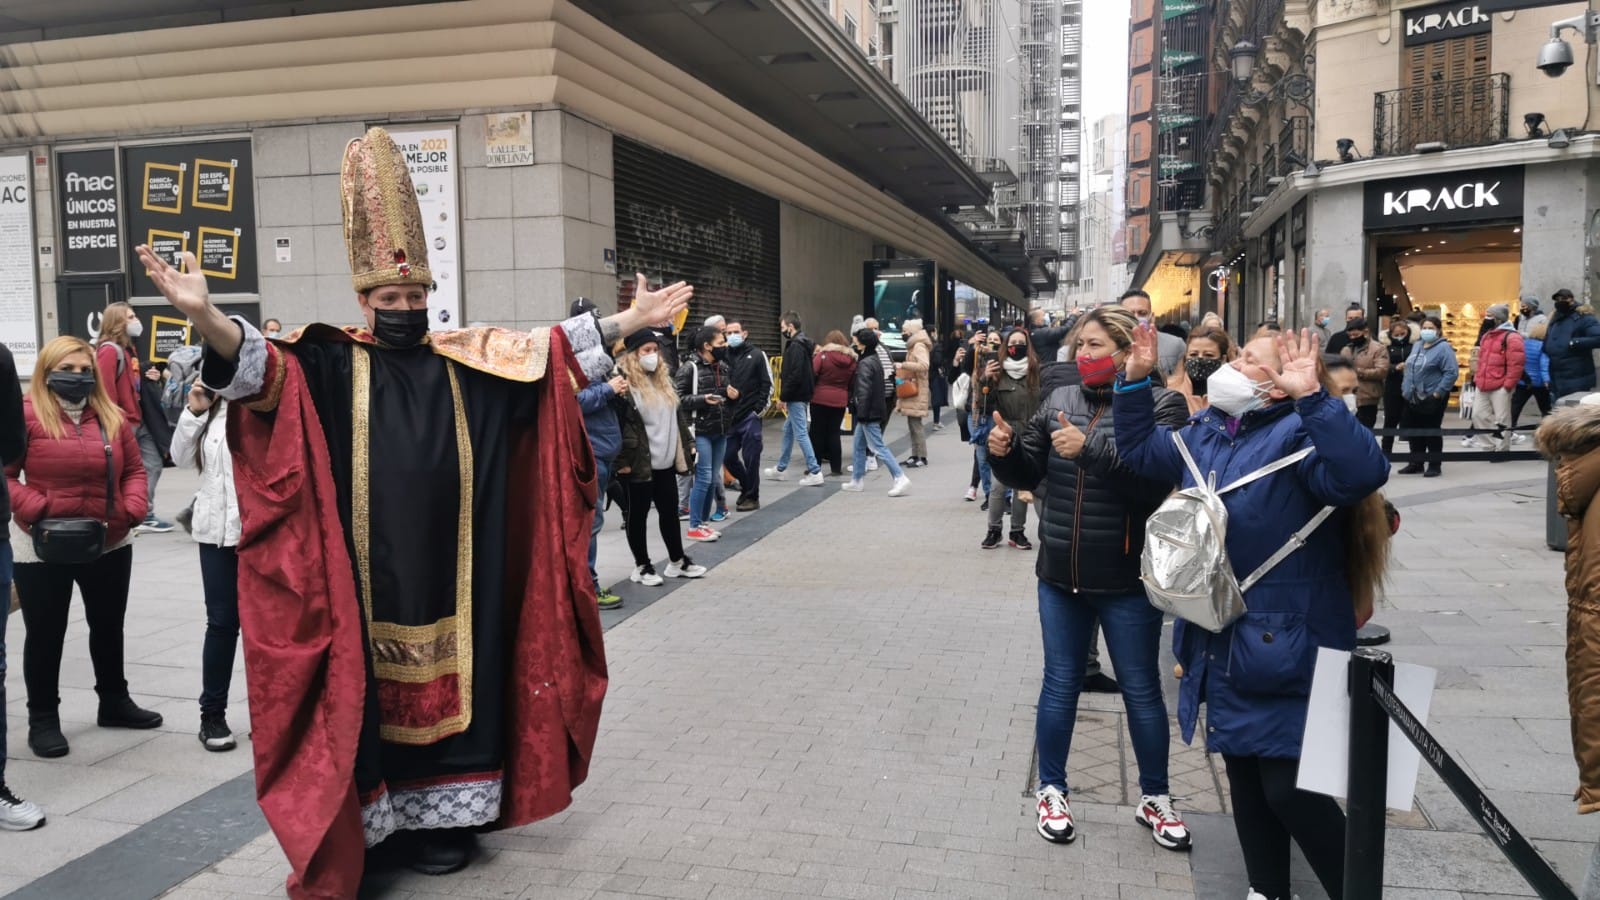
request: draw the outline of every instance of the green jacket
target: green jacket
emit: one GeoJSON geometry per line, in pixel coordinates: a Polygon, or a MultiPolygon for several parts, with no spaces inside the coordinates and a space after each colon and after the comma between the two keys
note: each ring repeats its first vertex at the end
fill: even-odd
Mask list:
{"type": "MultiPolygon", "coordinates": [[[[624,467],[630,471],[624,478],[634,482],[649,482],[653,475],[652,456],[644,421],[632,397],[616,404],[622,435],[621,449],[614,465],[619,473],[624,467]]],[[[690,433],[684,411],[681,404],[676,411],[679,430],[679,446],[674,468],[678,474],[687,474],[691,471],[694,457],[694,439],[690,433]]]]}

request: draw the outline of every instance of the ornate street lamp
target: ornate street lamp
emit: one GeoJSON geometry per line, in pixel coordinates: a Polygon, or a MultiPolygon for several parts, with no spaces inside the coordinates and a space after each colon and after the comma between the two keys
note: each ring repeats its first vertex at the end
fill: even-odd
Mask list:
{"type": "MultiPolygon", "coordinates": [[[[1265,91],[1256,90],[1250,82],[1259,56],[1259,48],[1250,40],[1240,40],[1229,51],[1232,75],[1241,92],[1241,102],[1250,105],[1255,105],[1275,96],[1285,98],[1303,106],[1314,94],[1314,83],[1308,74],[1296,73],[1283,77],[1265,91]]],[[[1308,69],[1314,64],[1314,56],[1307,54],[1304,58],[1304,67],[1308,69]]]]}

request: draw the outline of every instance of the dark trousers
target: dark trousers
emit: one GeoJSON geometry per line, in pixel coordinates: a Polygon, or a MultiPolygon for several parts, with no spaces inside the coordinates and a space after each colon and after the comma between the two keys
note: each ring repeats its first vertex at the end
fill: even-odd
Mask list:
{"type": "Polygon", "coordinates": [[[24,651],[24,675],[30,716],[56,717],[59,705],[59,673],[74,583],[81,592],[89,634],[89,650],[96,679],[95,689],[102,703],[124,697],[129,693],[124,671],[124,624],[131,572],[132,546],[126,546],[81,565],[37,563],[16,564],[14,576],[25,626],[24,651]]]}
{"type": "MultiPolygon", "coordinates": [[[[1447,400],[1428,398],[1408,405],[1401,423],[1403,429],[1436,430],[1441,429],[1447,405],[1447,400]]],[[[1411,449],[1410,465],[1437,469],[1441,467],[1443,454],[1443,436],[1421,436],[1408,438],[1411,449]]]]}
{"type": "Polygon", "coordinates": [[[198,544],[206,613],[206,628],[202,651],[202,690],[199,700],[201,715],[220,715],[226,712],[240,630],[238,598],[238,559],[234,548],[207,544],[198,544]]]}
{"type": "Polygon", "coordinates": [[[654,470],[649,481],[629,481],[629,495],[626,535],[636,566],[643,566],[651,563],[646,539],[648,514],[653,505],[657,513],[660,531],[669,554],[669,561],[678,561],[684,558],[681,528],[677,513],[678,494],[676,474],[670,469],[654,470]]]}
{"type": "Polygon", "coordinates": [[[758,500],[761,472],[761,458],[764,447],[761,416],[752,413],[747,415],[729,432],[724,464],[732,476],[740,483],[741,499],[758,500]]]}
{"type": "Polygon", "coordinates": [[[1375,430],[1379,408],[1376,404],[1367,406],[1358,406],[1355,415],[1359,422],[1370,430],[1375,430]]]}
{"type": "Polygon", "coordinates": [[[1543,416],[1549,415],[1552,407],[1549,386],[1532,387],[1520,384],[1513,391],[1511,411],[1511,427],[1515,430],[1520,415],[1530,398],[1534,400],[1543,416]]]}
{"type": "MultiPolygon", "coordinates": [[[[1401,391],[1397,388],[1386,391],[1383,405],[1385,430],[1393,430],[1403,427],[1403,421],[1407,405],[1401,391]]],[[[1386,436],[1381,439],[1383,452],[1387,455],[1392,452],[1395,440],[1394,436],[1386,436]]]]}
{"type": "Polygon", "coordinates": [[[844,416],[846,412],[845,408],[824,406],[813,403],[810,408],[811,418],[809,432],[814,450],[820,463],[825,461],[828,465],[830,473],[834,475],[842,474],[843,457],[841,432],[844,416]]]}
{"type": "Polygon", "coordinates": [[[1251,886],[1270,900],[1291,900],[1290,839],[1298,844],[1329,897],[1343,897],[1343,862],[1345,842],[1345,816],[1333,798],[1300,790],[1295,786],[1299,760],[1224,755],[1237,834],[1241,845],[1251,886]]]}

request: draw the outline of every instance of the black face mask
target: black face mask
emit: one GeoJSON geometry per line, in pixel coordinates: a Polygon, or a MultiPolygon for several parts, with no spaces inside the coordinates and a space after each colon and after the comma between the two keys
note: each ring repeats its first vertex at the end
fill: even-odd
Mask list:
{"type": "Polygon", "coordinates": [[[1557,300],[1554,304],[1557,311],[1563,313],[1569,313],[1575,308],[1575,302],[1571,300],[1557,300]]]}
{"type": "Polygon", "coordinates": [[[373,334],[381,341],[388,346],[399,349],[409,349],[421,343],[429,332],[428,309],[413,309],[397,310],[375,309],[373,334]]]}
{"type": "Polygon", "coordinates": [[[716,347],[711,349],[713,360],[719,362],[725,362],[728,357],[728,349],[724,346],[722,347],[716,347]]]}
{"type": "Polygon", "coordinates": [[[1184,359],[1185,371],[1189,378],[1195,394],[1204,396],[1208,378],[1220,369],[1225,361],[1219,358],[1214,359],[1210,358],[1196,357],[1184,359]]]}
{"type": "Polygon", "coordinates": [[[1027,359],[1027,345],[1009,345],[1006,352],[1008,357],[1013,360],[1027,359]]]}
{"type": "Polygon", "coordinates": [[[96,382],[95,375],[91,372],[59,372],[51,372],[47,377],[47,386],[60,398],[72,403],[78,403],[86,400],[92,393],[96,382]]]}
{"type": "Polygon", "coordinates": [[[1368,338],[1364,336],[1360,337],[1353,337],[1348,340],[1351,346],[1359,348],[1363,347],[1367,344],[1368,338]]]}

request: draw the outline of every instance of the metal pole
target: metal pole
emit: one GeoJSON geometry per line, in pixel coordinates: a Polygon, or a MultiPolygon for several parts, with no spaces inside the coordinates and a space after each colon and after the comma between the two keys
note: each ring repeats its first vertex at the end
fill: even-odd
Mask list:
{"type": "Polygon", "coordinates": [[[1389,723],[1387,715],[1374,698],[1370,687],[1375,676],[1392,685],[1394,667],[1390,653],[1363,647],[1352,653],[1349,669],[1349,690],[1351,701],[1348,771],[1346,841],[1344,864],[1344,900],[1369,900],[1383,896],[1383,881],[1389,723]]]}

